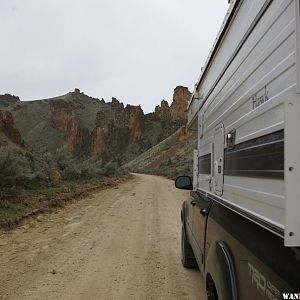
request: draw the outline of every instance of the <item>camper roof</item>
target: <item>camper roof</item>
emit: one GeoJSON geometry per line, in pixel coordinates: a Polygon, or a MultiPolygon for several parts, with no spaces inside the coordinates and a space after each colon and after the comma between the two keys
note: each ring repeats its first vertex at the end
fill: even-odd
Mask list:
{"type": "Polygon", "coordinates": [[[197,90],[209,67],[218,49],[218,48],[224,37],[231,21],[235,13],[240,2],[240,0],[232,0],[229,7],[217,36],[204,66],[205,67],[201,67],[201,72],[199,78],[196,83],[195,86],[194,91],[190,99],[188,104],[188,108],[189,108],[194,98],[197,98],[197,90]]]}

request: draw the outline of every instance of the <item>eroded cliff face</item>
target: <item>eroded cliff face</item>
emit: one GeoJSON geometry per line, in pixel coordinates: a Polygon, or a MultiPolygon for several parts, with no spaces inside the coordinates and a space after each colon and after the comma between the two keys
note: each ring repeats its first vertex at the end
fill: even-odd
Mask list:
{"type": "MultiPolygon", "coordinates": [[[[14,120],[12,115],[11,112],[7,111],[3,112],[0,109],[0,131],[1,131],[14,143],[18,145],[22,145],[23,143],[21,135],[18,129],[14,127],[14,120]]],[[[0,146],[1,148],[1,143],[0,146]]]]}
{"type": "Polygon", "coordinates": [[[104,161],[110,160],[110,156],[107,144],[109,136],[109,128],[107,118],[105,114],[101,111],[98,111],[97,114],[95,123],[95,127],[91,134],[91,149],[90,147],[91,154],[97,154],[101,156],[104,161]]]}
{"type": "Polygon", "coordinates": [[[90,142],[90,134],[88,129],[86,128],[82,128],[79,124],[77,115],[74,113],[72,113],[72,117],[71,122],[68,127],[68,129],[66,133],[65,143],[64,145],[67,150],[76,154],[77,153],[81,153],[86,152],[89,150],[90,142]]]}
{"type": "Polygon", "coordinates": [[[187,105],[190,98],[192,94],[188,89],[187,87],[179,86],[178,86],[174,89],[173,100],[173,101],[170,107],[170,116],[172,120],[186,120],[187,116],[187,105]]]}
{"type": "Polygon", "coordinates": [[[175,121],[185,122],[187,115],[187,110],[186,112],[187,104],[191,96],[191,94],[188,89],[187,87],[179,86],[177,86],[174,90],[173,98],[173,102],[170,106],[166,100],[162,100],[160,105],[156,106],[155,109],[155,116],[159,118],[160,119],[166,120],[175,121]]]}
{"type": "Polygon", "coordinates": [[[147,136],[150,130],[152,136],[158,135],[153,140],[162,140],[179,128],[185,122],[186,116],[186,106],[191,94],[186,87],[179,86],[174,89],[173,101],[170,107],[166,100],[162,100],[160,105],[156,107],[154,113],[145,115],[140,106],[127,105],[126,107],[114,97],[111,102],[106,103],[102,100],[99,102],[104,105],[102,109],[97,111],[95,121],[94,128],[90,131],[82,126],[80,120],[79,111],[85,108],[83,101],[79,100],[82,94],[79,89],[75,89],[68,101],[64,100],[57,100],[49,102],[51,114],[51,126],[64,133],[64,147],[68,152],[83,153],[87,155],[100,155],[105,162],[113,159],[126,160],[126,150],[138,153],[154,145],[147,136]],[[158,133],[150,128],[156,128],[158,123],[160,130],[158,133]],[[152,125],[156,122],[156,126],[152,125]]]}
{"type": "Polygon", "coordinates": [[[143,136],[144,114],[140,106],[134,106],[128,105],[124,108],[123,103],[120,103],[117,99],[113,98],[112,102],[108,103],[113,109],[109,117],[102,111],[98,111],[96,116],[95,127],[91,134],[91,154],[100,154],[104,161],[117,158],[122,156],[122,152],[125,151],[129,144],[140,142],[143,136]]]}
{"type": "Polygon", "coordinates": [[[140,141],[142,139],[143,131],[145,124],[145,118],[144,113],[141,107],[139,106],[135,106],[127,105],[125,108],[125,114],[126,126],[128,126],[129,134],[129,143],[140,141]]]}
{"type": "Polygon", "coordinates": [[[51,113],[51,125],[55,128],[63,132],[67,132],[69,125],[70,124],[72,119],[74,119],[74,104],[71,102],[67,102],[63,100],[56,100],[58,101],[53,101],[49,102],[49,106],[51,113]]]}
{"type": "Polygon", "coordinates": [[[159,119],[166,119],[166,120],[170,119],[170,108],[168,102],[166,100],[162,100],[160,104],[161,105],[156,106],[155,109],[155,116],[159,119]]]}
{"type": "MultiPolygon", "coordinates": [[[[49,104],[50,111],[51,113],[50,120],[52,127],[60,131],[64,134],[64,147],[66,151],[71,152],[77,152],[87,150],[89,146],[89,141],[90,135],[89,130],[80,126],[78,116],[76,112],[76,105],[73,101],[57,100],[55,101],[50,101],[49,104]]],[[[74,96],[74,101],[76,98],[77,90],[72,93],[74,96]]]]}
{"type": "MultiPolygon", "coordinates": [[[[115,98],[108,102],[87,96],[78,89],[63,96],[47,100],[16,103],[8,108],[18,121],[17,123],[33,148],[42,152],[48,151],[52,152],[62,147],[68,152],[73,154],[87,157],[97,155],[105,162],[112,160],[117,160],[122,163],[131,159],[167,137],[178,129],[185,121],[186,115],[185,108],[190,97],[190,93],[187,88],[179,86],[174,89],[173,103],[169,106],[167,101],[163,100],[153,113],[145,114],[140,106],[127,105],[126,107],[115,98]],[[31,118],[32,122],[25,121],[31,118]]],[[[2,113],[0,118],[8,124],[10,128],[14,128],[12,115],[4,118],[2,113]]],[[[20,140],[16,133],[15,140],[20,140]]]]}

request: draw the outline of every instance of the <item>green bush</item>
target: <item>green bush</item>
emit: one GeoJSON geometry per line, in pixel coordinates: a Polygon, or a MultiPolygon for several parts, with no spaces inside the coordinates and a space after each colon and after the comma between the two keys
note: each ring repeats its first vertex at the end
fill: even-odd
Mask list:
{"type": "Polygon", "coordinates": [[[73,193],[76,191],[76,185],[74,183],[70,183],[68,186],[69,191],[73,193]]]}
{"type": "Polygon", "coordinates": [[[16,155],[6,149],[0,149],[0,184],[1,188],[10,187],[14,186],[16,183],[16,178],[19,172],[18,165],[18,159],[16,155]]]}
{"type": "Polygon", "coordinates": [[[72,180],[79,180],[81,176],[81,172],[80,168],[77,167],[79,166],[72,164],[71,164],[65,168],[62,172],[62,178],[67,181],[72,180]]]}
{"type": "Polygon", "coordinates": [[[45,190],[44,196],[45,194],[46,199],[49,201],[53,199],[54,197],[54,191],[50,189],[46,191],[45,190]]]}
{"type": "Polygon", "coordinates": [[[0,148],[0,188],[7,191],[12,190],[16,187],[20,188],[21,187],[25,187],[34,179],[34,175],[32,171],[29,159],[20,152],[6,149],[4,148],[0,148]]]}
{"type": "Polygon", "coordinates": [[[98,171],[98,175],[111,176],[118,175],[120,167],[119,167],[118,163],[114,162],[108,162],[103,168],[98,171]]]}

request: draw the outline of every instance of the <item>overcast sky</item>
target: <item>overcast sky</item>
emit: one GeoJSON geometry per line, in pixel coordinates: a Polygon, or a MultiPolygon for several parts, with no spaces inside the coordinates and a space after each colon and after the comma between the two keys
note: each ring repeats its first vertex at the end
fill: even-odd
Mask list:
{"type": "Polygon", "coordinates": [[[77,87],[86,94],[108,101],[115,97],[126,104],[140,104],[145,112],[153,111],[155,106],[163,99],[171,101],[174,88],[178,85],[188,86],[191,91],[200,73],[200,69],[204,64],[221,25],[228,8],[227,0],[66,0],[0,0],[0,94],[11,93],[20,96],[21,100],[43,99],[64,94],[77,87]]]}

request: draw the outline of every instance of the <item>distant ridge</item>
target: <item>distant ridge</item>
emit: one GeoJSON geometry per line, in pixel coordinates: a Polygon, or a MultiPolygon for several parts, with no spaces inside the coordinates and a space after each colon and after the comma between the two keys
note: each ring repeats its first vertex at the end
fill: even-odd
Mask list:
{"type": "Polygon", "coordinates": [[[73,92],[47,99],[31,101],[20,101],[19,97],[8,94],[0,95],[0,109],[11,114],[14,121],[14,126],[26,143],[40,153],[53,152],[62,149],[75,157],[86,157],[97,156],[105,162],[114,160],[124,164],[166,138],[184,125],[186,118],[186,106],[191,94],[186,87],[179,86],[174,89],[173,101],[170,105],[164,100],[155,109],[153,113],[145,114],[140,106],[126,105],[114,98],[110,102],[87,96],[76,87],[73,92]]]}

